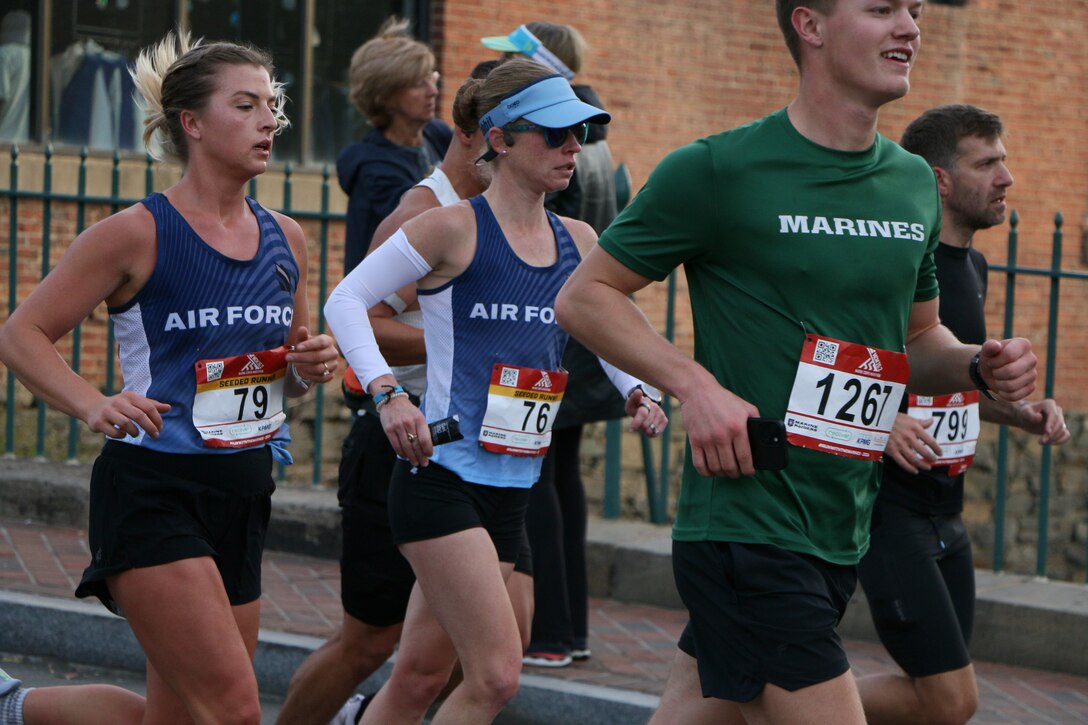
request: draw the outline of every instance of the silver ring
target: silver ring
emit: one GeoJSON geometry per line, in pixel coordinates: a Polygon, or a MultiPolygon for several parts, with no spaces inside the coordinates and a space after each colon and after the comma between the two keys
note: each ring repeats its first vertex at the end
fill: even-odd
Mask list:
{"type": "Polygon", "coordinates": [[[323,361],[322,363],[324,367],[324,375],[331,375],[331,371],[326,362],[323,361]]]}
{"type": "Polygon", "coordinates": [[[658,429],[656,425],[657,424],[651,423],[649,426],[651,433],[656,435],[658,433],[658,429]]]}
{"type": "Polygon", "coordinates": [[[647,402],[644,401],[639,403],[639,407],[645,408],[645,409],[649,411],[652,410],[650,406],[647,402]]]}

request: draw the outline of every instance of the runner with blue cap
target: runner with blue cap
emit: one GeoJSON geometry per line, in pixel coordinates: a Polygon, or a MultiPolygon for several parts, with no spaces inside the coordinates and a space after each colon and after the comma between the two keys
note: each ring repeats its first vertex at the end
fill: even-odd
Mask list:
{"type": "MultiPolygon", "coordinates": [[[[480,126],[485,135],[494,127],[517,132],[537,131],[543,133],[546,144],[551,148],[558,148],[566,142],[568,133],[572,133],[580,145],[585,142],[588,131],[587,123],[608,124],[612,116],[604,110],[583,102],[577,97],[569,83],[560,75],[550,75],[532,82],[503,98],[497,106],[480,119],[480,126]],[[529,124],[513,124],[519,119],[525,119],[529,124]]],[[[479,160],[491,162],[498,154],[489,142],[489,149],[479,160]]]]}
{"type": "MultiPolygon", "coordinates": [[[[517,57],[496,67],[471,94],[490,148],[492,183],[481,196],[417,215],[369,255],[336,288],[325,307],[326,318],[361,384],[373,395],[383,428],[399,458],[387,494],[392,537],[417,574],[391,679],[365,711],[361,723],[419,722],[444,686],[456,657],[465,677],[434,715],[433,723],[490,723],[517,691],[523,646],[506,586],[519,549],[530,487],[540,478],[541,463],[552,441],[551,429],[566,389],[567,373],[560,364],[568,336],[555,324],[554,296],[597,238],[589,224],[545,211],[544,195],[567,187],[573,174],[586,122],[609,122],[607,112],[578,100],[566,80],[533,61],[517,57]],[[428,378],[421,408],[410,402],[380,352],[366,310],[413,281],[423,316],[428,378]],[[464,438],[435,448],[426,422],[457,415],[464,438]]],[[[664,412],[642,392],[641,381],[602,363],[613,384],[626,398],[632,429],[655,437],[668,422],[664,412]]]]}

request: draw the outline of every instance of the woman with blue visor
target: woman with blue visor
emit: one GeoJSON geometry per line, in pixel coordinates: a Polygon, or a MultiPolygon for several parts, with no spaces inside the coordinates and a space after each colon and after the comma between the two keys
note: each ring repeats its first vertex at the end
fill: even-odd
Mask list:
{"type": "MultiPolygon", "coordinates": [[[[563,398],[567,376],[560,363],[567,336],[555,323],[554,302],[558,290],[597,237],[589,225],[544,211],[544,195],[568,185],[589,123],[608,123],[610,114],[577,99],[566,79],[527,59],[513,59],[499,66],[472,91],[489,149],[477,162],[493,164],[493,183],[480,197],[426,212],[409,222],[346,277],[330,297],[324,312],[345,356],[377,404],[384,429],[399,457],[388,494],[392,535],[417,574],[392,677],[365,712],[362,723],[420,723],[459,657],[465,678],[435,714],[432,723],[490,723],[517,691],[522,655],[520,638],[505,584],[517,555],[529,492],[551,440],[551,426],[563,398]],[[411,404],[379,352],[365,311],[396,289],[415,281],[423,315],[428,365],[426,393],[420,409],[411,404]],[[457,416],[464,439],[434,447],[427,422],[457,416]]],[[[642,394],[640,381],[602,363],[616,387],[626,395],[632,430],[656,436],[668,422],[662,410],[642,394]]]]}

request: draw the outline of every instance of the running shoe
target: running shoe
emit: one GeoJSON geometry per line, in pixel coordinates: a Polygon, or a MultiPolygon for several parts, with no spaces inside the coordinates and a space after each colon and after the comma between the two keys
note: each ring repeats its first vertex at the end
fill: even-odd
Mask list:
{"type": "Polygon", "coordinates": [[[328,725],[356,725],[363,709],[363,706],[366,699],[364,695],[358,694],[354,694],[348,699],[334,717],[330,720],[328,725]]]}
{"type": "Polygon", "coordinates": [[[525,654],[523,658],[523,664],[527,666],[551,668],[560,668],[569,666],[573,661],[570,654],[561,652],[554,652],[529,649],[525,654]]]}
{"type": "Polygon", "coordinates": [[[21,680],[16,679],[12,677],[2,669],[0,669],[0,697],[3,697],[18,689],[22,684],[21,680]]]}
{"type": "Polygon", "coordinates": [[[591,656],[591,651],[588,647],[581,648],[572,648],[570,655],[574,661],[581,661],[588,660],[591,656]]]}

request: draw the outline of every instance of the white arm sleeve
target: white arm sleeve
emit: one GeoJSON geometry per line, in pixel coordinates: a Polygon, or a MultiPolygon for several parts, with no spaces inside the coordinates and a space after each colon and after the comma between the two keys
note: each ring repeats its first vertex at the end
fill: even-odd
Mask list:
{"type": "Polygon", "coordinates": [[[431,271],[431,267],[410,244],[402,230],[398,230],[393,236],[371,253],[336,286],[324,307],[325,318],[343,354],[366,390],[373,379],[392,372],[380,351],[367,314],[368,310],[402,287],[423,277],[431,271]]]}
{"type": "Polygon", "coordinates": [[[625,400],[630,392],[634,387],[644,383],[642,381],[624,372],[602,359],[598,357],[599,362],[606,375],[625,400]]]}

